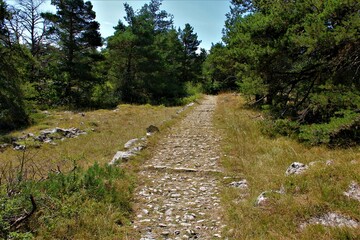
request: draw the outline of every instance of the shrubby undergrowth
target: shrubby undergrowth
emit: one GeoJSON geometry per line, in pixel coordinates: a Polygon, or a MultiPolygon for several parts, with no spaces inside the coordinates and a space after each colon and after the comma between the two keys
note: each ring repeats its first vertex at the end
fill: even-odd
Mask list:
{"type": "Polygon", "coordinates": [[[86,170],[76,167],[70,173],[51,173],[46,180],[22,180],[19,176],[11,182],[2,182],[0,195],[0,237],[4,239],[27,239],[41,235],[43,239],[65,238],[69,239],[98,237],[104,239],[113,235],[121,236],[120,227],[128,224],[131,213],[130,199],[133,188],[133,180],[125,171],[116,167],[100,166],[96,163],[86,170]]]}

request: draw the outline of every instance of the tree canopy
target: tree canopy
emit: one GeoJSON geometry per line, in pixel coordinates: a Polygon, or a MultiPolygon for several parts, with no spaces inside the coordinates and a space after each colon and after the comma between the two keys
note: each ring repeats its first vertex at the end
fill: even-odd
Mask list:
{"type": "Polygon", "coordinates": [[[221,77],[223,82],[234,74],[240,91],[257,104],[268,110],[275,118],[280,120],[287,127],[291,126],[293,132],[298,132],[301,139],[315,144],[317,143],[346,144],[345,137],[351,138],[355,142],[359,141],[359,119],[360,103],[359,72],[360,62],[358,57],[360,48],[359,31],[360,27],[359,2],[354,0],[346,1],[322,1],[318,0],[286,1],[255,1],[232,1],[232,7],[230,12],[227,16],[226,26],[223,39],[226,45],[220,52],[218,46],[213,47],[214,56],[209,57],[210,64],[215,63],[225,51],[233,62],[230,66],[220,71],[228,75],[221,77]]]}
{"type": "Polygon", "coordinates": [[[90,1],[76,0],[52,0],[51,4],[57,8],[55,13],[41,11],[44,0],[20,0],[11,6],[0,0],[0,129],[8,130],[29,123],[29,114],[39,108],[43,109],[60,106],[70,108],[112,107],[121,102],[128,103],[144,103],[174,105],[179,104],[190,94],[190,84],[197,84],[201,78],[201,66],[205,56],[204,51],[199,49],[200,42],[191,24],[186,24],[184,29],[176,30],[173,24],[173,15],[161,9],[162,0],[152,0],[136,11],[128,4],[124,4],[126,15],[114,28],[115,33],[107,39],[102,39],[99,31],[100,25],[96,20],[96,14],[90,1]],[[104,42],[106,47],[100,49],[104,42]]]}
{"type": "Polygon", "coordinates": [[[122,101],[134,103],[176,104],[182,97],[186,96],[185,85],[188,82],[195,82],[201,73],[201,56],[195,52],[199,49],[199,42],[190,24],[186,25],[184,30],[179,29],[178,33],[174,28],[172,15],[160,9],[161,1],[157,0],[152,0],[149,4],[145,4],[139,11],[135,12],[131,6],[124,4],[126,13],[125,25],[121,20],[115,28],[115,34],[108,39],[109,62],[110,69],[109,72],[109,79],[115,86],[115,91],[117,95],[122,101]]]}

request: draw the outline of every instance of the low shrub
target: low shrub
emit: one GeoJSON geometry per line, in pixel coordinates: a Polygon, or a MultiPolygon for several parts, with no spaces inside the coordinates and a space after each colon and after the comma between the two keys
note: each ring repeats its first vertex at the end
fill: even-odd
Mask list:
{"type": "Polygon", "coordinates": [[[333,146],[349,146],[357,144],[360,142],[360,114],[352,111],[341,111],[343,112],[338,112],[336,117],[331,118],[329,123],[318,124],[306,125],[300,127],[299,139],[306,142],[310,143],[311,145],[326,144],[333,146]]]}
{"type": "Polygon", "coordinates": [[[46,180],[38,181],[34,180],[8,184],[3,184],[1,188],[0,205],[0,238],[9,239],[27,239],[32,236],[40,236],[45,239],[58,238],[65,238],[70,239],[81,238],[85,238],[89,236],[101,236],[105,238],[114,234],[118,235],[121,234],[120,226],[127,223],[131,213],[131,208],[130,201],[133,188],[133,182],[131,177],[123,170],[119,168],[108,166],[99,166],[97,163],[86,170],[76,167],[70,173],[57,173],[50,174],[46,180]],[[24,221],[17,223],[15,222],[33,210],[36,207],[36,211],[24,221]],[[29,200],[33,197],[35,205],[29,200]]]}

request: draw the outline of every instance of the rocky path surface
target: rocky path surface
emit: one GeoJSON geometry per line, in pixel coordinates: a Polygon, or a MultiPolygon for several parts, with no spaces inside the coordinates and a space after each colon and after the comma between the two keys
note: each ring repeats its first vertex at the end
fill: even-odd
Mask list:
{"type": "Polygon", "coordinates": [[[180,123],[172,128],[170,132],[159,144],[152,158],[147,163],[139,174],[144,183],[136,191],[137,212],[134,227],[141,235],[141,240],[165,239],[169,240],[192,239],[221,239],[222,223],[222,217],[219,195],[218,179],[215,174],[221,170],[218,163],[219,157],[219,143],[220,139],[214,131],[212,124],[212,118],[216,103],[216,96],[206,96],[202,103],[194,108],[180,123]]]}

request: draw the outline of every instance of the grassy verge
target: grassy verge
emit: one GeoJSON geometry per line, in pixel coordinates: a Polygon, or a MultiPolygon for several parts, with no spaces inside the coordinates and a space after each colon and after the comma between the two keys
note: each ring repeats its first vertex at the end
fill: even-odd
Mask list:
{"type": "MultiPolygon", "coordinates": [[[[67,128],[75,127],[87,132],[87,135],[82,135],[76,138],[66,139],[63,141],[55,141],[56,145],[48,144],[44,144],[39,148],[28,146],[26,153],[27,159],[32,159],[47,172],[51,168],[58,166],[63,170],[72,168],[74,164],[84,167],[91,166],[95,161],[101,165],[111,160],[116,151],[120,150],[127,141],[136,137],[143,137],[146,133],[146,128],[151,124],[157,126],[164,121],[169,119],[181,108],[177,107],[170,108],[162,106],[155,106],[145,105],[141,106],[127,105],[121,105],[115,110],[100,110],[88,112],[82,114],[64,111],[50,111],[49,114],[45,114],[38,123],[24,130],[10,133],[13,136],[21,136],[27,133],[32,133],[36,134],[45,129],[51,129],[56,127],[67,128]]],[[[11,162],[16,163],[23,157],[23,153],[12,149],[8,149],[1,154],[0,166],[9,165],[11,162]]]]}
{"type": "Polygon", "coordinates": [[[226,170],[226,174],[240,179],[245,177],[249,184],[249,189],[244,191],[235,188],[225,187],[223,194],[223,202],[228,228],[225,232],[229,239],[358,239],[360,235],[360,228],[335,228],[316,225],[310,225],[303,230],[298,226],[313,217],[320,216],[329,212],[334,212],[348,216],[355,220],[360,221],[360,205],[358,201],[350,199],[342,194],[352,181],[360,182],[360,148],[342,149],[330,149],[323,147],[307,147],[285,137],[270,138],[262,134],[260,129],[262,120],[261,113],[246,108],[241,97],[228,94],[220,95],[215,117],[216,126],[223,132],[223,143],[222,147],[225,153],[222,163],[226,170]],[[292,162],[300,162],[306,164],[315,161],[319,161],[301,175],[286,176],[285,171],[292,162]],[[275,190],[284,189],[286,194],[270,193],[265,205],[255,206],[256,199],[264,191],[275,190]],[[331,160],[331,164],[326,164],[327,160],[331,160]]]}
{"type": "MultiPolygon", "coordinates": [[[[158,126],[164,121],[170,119],[180,108],[169,108],[161,106],[156,107],[147,105],[141,106],[120,105],[116,111],[102,110],[80,113],[52,111],[39,117],[39,123],[21,132],[12,132],[12,136],[20,136],[30,132],[36,134],[41,130],[57,127],[65,128],[76,127],[88,133],[75,138],[55,141],[56,145],[42,144],[39,149],[29,144],[26,151],[15,151],[9,148],[0,154],[0,239],[30,239],[34,237],[38,239],[127,239],[132,230],[129,225],[132,214],[132,193],[137,182],[134,170],[141,164],[146,153],[138,159],[118,167],[108,167],[107,163],[111,160],[116,151],[121,150],[126,142],[132,138],[145,136],[146,128],[152,124],[158,126]],[[35,212],[22,221],[32,210],[35,212]]],[[[150,142],[154,144],[158,137],[154,137],[150,142]]],[[[175,121],[164,124],[164,128],[175,121]]]]}

